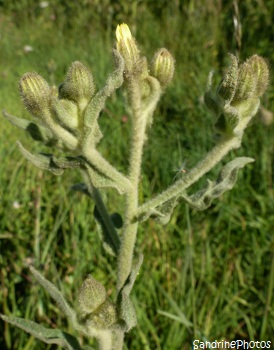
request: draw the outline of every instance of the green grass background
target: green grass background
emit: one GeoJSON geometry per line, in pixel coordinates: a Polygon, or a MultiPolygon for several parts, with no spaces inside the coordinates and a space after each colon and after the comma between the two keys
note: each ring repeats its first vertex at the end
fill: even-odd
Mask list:
{"type": "MultiPolygon", "coordinates": [[[[187,160],[186,167],[190,168],[214,145],[211,115],[201,101],[208,73],[213,68],[219,79],[228,61],[228,53],[236,53],[239,48],[235,37],[233,1],[202,0],[122,1],[101,0],[63,1],[49,1],[44,9],[41,1],[0,1],[0,107],[15,115],[29,118],[18,94],[18,80],[26,71],[36,71],[57,87],[61,82],[71,61],[79,60],[91,68],[99,89],[113,68],[111,50],[115,42],[115,26],[123,22],[128,23],[144,54],[150,59],[158,47],[167,47],[176,59],[176,70],[173,82],[158,105],[145,149],[140,202],[172,184],[175,174],[174,169],[187,160]],[[26,45],[31,46],[34,51],[26,52],[26,45]]],[[[257,160],[241,171],[236,186],[213,203],[207,211],[201,213],[190,209],[184,203],[177,207],[169,224],[163,227],[151,220],[141,224],[136,249],[143,252],[145,259],[133,293],[133,299],[138,316],[138,325],[126,337],[125,349],[151,349],[163,350],[192,349],[192,340],[270,340],[274,343],[274,321],[273,294],[274,274],[273,125],[265,126],[258,117],[246,132],[242,148],[229,154],[222,164],[236,156],[251,156],[257,160]]],[[[116,261],[105,253],[99,240],[93,216],[93,204],[90,199],[69,190],[72,185],[82,181],[79,173],[70,170],[59,177],[37,169],[22,158],[15,144],[18,139],[32,152],[56,152],[32,141],[2,117],[0,132],[0,311],[5,314],[31,319],[50,327],[59,327],[72,332],[64,318],[46,292],[36,285],[22,263],[27,259],[34,259],[40,271],[63,291],[71,303],[75,304],[77,291],[85,276],[89,273],[106,285],[110,294],[114,292],[116,261]]],[[[273,40],[274,0],[247,0],[239,3],[240,16],[238,20],[242,27],[240,54],[242,60],[255,53],[267,57],[271,69],[274,61],[273,40]]],[[[104,136],[100,146],[102,153],[121,170],[127,170],[129,124],[122,121],[127,114],[120,90],[108,101],[100,120],[104,136]]],[[[0,350],[57,349],[57,346],[47,346],[10,325],[0,322],[0,350]]],[[[268,109],[273,110],[274,90],[271,78],[270,86],[261,103],[268,109]]],[[[122,206],[122,200],[109,190],[107,205],[111,212],[122,206]]],[[[207,176],[214,180],[220,166],[207,176]]],[[[205,183],[204,179],[192,189],[198,189],[205,183]]]]}

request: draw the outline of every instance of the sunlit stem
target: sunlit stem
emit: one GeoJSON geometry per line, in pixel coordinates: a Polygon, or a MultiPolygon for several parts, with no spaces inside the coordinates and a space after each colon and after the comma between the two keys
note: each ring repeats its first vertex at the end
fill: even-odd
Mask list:
{"type": "Polygon", "coordinates": [[[242,135],[238,136],[232,136],[221,141],[192,169],[188,173],[184,174],[184,177],[175,182],[175,183],[166,190],[152,199],[145,203],[139,207],[137,216],[136,218],[140,217],[148,211],[159,206],[160,206],[172,198],[178,195],[185,189],[186,189],[201,178],[205,174],[208,172],[230,152],[231,150],[239,148],[241,144],[242,135]]]}
{"type": "Polygon", "coordinates": [[[138,207],[138,193],[141,167],[143,148],[145,139],[146,117],[142,112],[141,107],[141,101],[139,81],[132,78],[128,83],[127,88],[129,96],[129,104],[131,107],[132,111],[131,149],[129,171],[129,175],[128,177],[131,183],[132,187],[126,195],[126,207],[124,227],[122,235],[121,245],[118,260],[118,270],[117,293],[124,284],[131,270],[137,231],[138,226],[138,222],[133,222],[133,218],[136,216],[138,207]]]}

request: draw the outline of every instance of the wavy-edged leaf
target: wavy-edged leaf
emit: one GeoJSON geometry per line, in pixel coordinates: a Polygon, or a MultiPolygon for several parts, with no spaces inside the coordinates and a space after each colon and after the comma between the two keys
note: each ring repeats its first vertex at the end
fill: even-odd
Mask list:
{"type": "Polygon", "coordinates": [[[130,298],[125,292],[121,292],[117,301],[118,305],[118,309],[117,307],[120,323],[124,329],[125,332],[129,332],[130,330],[131,329],[137,325],[137,318],[134,306],[130,298]]]}
{"type": "Polygon", "coordinates": [[[29,133],[33,140],[37,141],[42,142],[47,146],[51,146],[50,147],[54,146],[60,148],[65,148],[65,147],[62,141],[54,136],[49,129],[36,122],[36,123],[32,121],[17,117],[10,114],[3,110],[3,114],[8,121],[19,128],[24,130],[29,133]]]}
{"type": "Polygon", "coordinates": [[[120,244],[120,239],[116,231],[117,228],[121,228],[116,226],[117,225],[119,226],[123,224],[123,221],[121,216],[117,213],[111,214],[110,216],[111,224],[110,222],[111,226],[109,224],[109,220],[106,221],[106,219],[102,217],[96,205],[94,208],[94,216],[99,225],[98,229],[100,237],[102,241],[104,249],[110,254],[114,256],[117,256],[119,250],[120,244]]]}
{"type": "Polygon", "coordinates": [[[16,326],[21,329],[32,335],[36,338],[42,341],[47,344],[56,344],[66,349],[71,350],[84,350],[80,346],[76,338],[69,334],[58,329],[50,329],[29,320],[17,317],[11,316],[7,316],[0,314],[2,320],[16,326]]]}
{"type": "Polygon", "coordinates": [[[51,156],[52,163],[54,164],[61,169],[73,169],[81,167],[84,165],[84,160],[80,157],[72,157],[68,156],[63,158],[57,158],[53,155],[48,155],[51,156]]]}
{"type": "Polygon", "coordinates": [[[82,166],[85,162],[79,157],[73,157],[57,158],[51,154],[39,153],[41,154],[34,155],[24,148],[22,144],[18,140],[17,144],[19,148],[24,157],[30,162],[37,167],[41,169],[50,171],[56,175],[62,175],[65,169],[74,168],[78,168],[82,166]]]}
{"type": "Polygon", "coordinates": [[[71,322],[75,325],[77,324],[76,317],[76,313],[70,306],[61,292],[57,288],[38,271],[32,266],[29,266],[29,269],[35,278],[39,283],[51,296],[55,301],[61,310],[71,322]]]}
{"type": "Polygon", "coordinates": [[[130,274],[124,284],[124,285],[121,290],[122,291],[126,294],[129,295],[133,287],[135,281],[139,272],[141,266],[143,262],[143,254],[139,254],[134,260],[132,265],[132,269],[130,274]]]}
{"type": "Polygon", "coordinates": [[[106,99],[117,89],[122,85],[123,81],[124,61],[122,57],[117,50],[113,50],[114,57],[116,69],[108,78],[105,85],[91,100],[85,111],[84,116],[84,122],[85,134],[83,144],[85,148],[94,147],[98,144],[102,137],[102,134],[99,127],[98,122],[98,118],[105,105],[106,99]]]}
{"type": "Polygon", "coordinates": [[[51,171],[54,175],[59,175],[63,174],[64,170],[60,168],[53,163],[52,162],[52,155],[40,154],[34,155],[24,148],[22,144],[18,141],[17,140],[17,144],[23,156],[31,163],[37,167],[43,170],[47,170],[51,171]]]}
{"type": "Polygon", "coordinates": [[[89,170],[89,175],[91,178],[93,186],[99,189],[100,188],[113,188],[117,190],[119,194],[122,194],[127,190],[114,180],[113,180],[105,174],[102,173],[95,169],[96,168],[89,167],[88,172],[89,170]]]}
{"type": "Polygon", "coordinates": [[[254,158],[244,157],[238,157],[225,165],[221,171],[216,181],[207,180],[208,182],[206,188],[188,197],[184,196],[184,200],[193,207],[198,210],[203,210],[207,209],[210,205],[213,199],[217,198],[222,195],[226,191],[231,190],[236,182],[239,169],[244,167],[248,163],[254,162],[254,158]]]}
{"type": "Polygon", "coordinates": [[[134,262],[132,268],[131,272],[126,281],[124,285],[121,289],[118,295],[117,300],[117,308],[120,321],[122,321],[124,330],[127,332],[131,329],[137,325],[137,319],[135,309],[133,304],[129,296],[132,289],[134,283],[139,272],[141,265],[143,261],[143,256],[141,253],[134,262]]]}
{"type": "Polygon", "coordinates": [[[147,220],[148,218],[152,218],[159,223],[163,225],[165,225],[169,222],[174,209],[177,204],[178,200],[178,196],[172,198],[166,202],[162,205],[155,208],[150,209],[146,212],[139,216],[138,219],[139,222],[143,222],[147,220]]]}

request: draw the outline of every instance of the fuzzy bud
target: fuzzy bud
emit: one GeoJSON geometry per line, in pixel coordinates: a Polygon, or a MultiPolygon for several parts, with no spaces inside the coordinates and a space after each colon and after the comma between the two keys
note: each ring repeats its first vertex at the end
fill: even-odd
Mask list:
{"type": "Polygon", "coordinates": [[[254,80],[254,75],[252,70],[250,66],[247,62],[245,62],[240,66],[239,71],[239,81],[233,101],[234,103],[241,102],[242,102],[253,97],[255,91],[256,85],[255,81],[254,80]]]}
{"type": "Polygon", "coordinates": [[[228,101],[230,102],[234,97],[236,91],[238,80],[238,62],[237,58],[233,55],[230,55],[231,63],[231,64],[226,73],[224,77],[220,83],[217,89],[217,95],[223,99],[223,100],[228,101]]]}
{"type": "Polygon", "coordinates": [[[78,61],[74,61],[71,65],[68,70],[65,81],[59,88],[59,97],[62,99],[66,99],[71,100],[75,102],[80,105],[80,108],[84,108],[93,96],[95,90],[95,86],[93,76],[88,68],[78,61]]]}
{"type": "Polygon", "coordinates": [[[38,74],[34,72],[30,72],[23,75],[19,82],[19,87],[21,96],[24,104],[31,114],[37,117],[41,116],[45,110],[48,110],[50,104],[51,96],[51,89],[46,80],[38,74]]]}
{"type": "Polygon", "coordinates": [[[255,91],[256,97],[261,97],[267,89],[269,81],[269,69],[267,64],[265,60],[261,57],[257,55],[253,55],[252,57],[247,60],[247,62],[252,68],[253,73],[257,83],[255,91]]]}
{"type": "Polygon", "coordinates": [[[125,62],[126,69],[128,73],[131,73],[135,67],[137,62],[139,59],[139,50],[136,43],[135,39],[133,38],[129,28],[126,24],[122,24],[117,26],[116,31],[116,37],[117,41],[116,46],[118,51],[122,56],[125,62]]]}
{"type": "Polygon", "coordinates": [[[268,85],[269,77],[269,72],[267,64],[263,58],[257,55],[253,55],[253,56],[246,60],[239,68],[239,75],[238,84],[233,103],[240,103],[246,100],[259,98],[265,91],[268,85]]]}
{"type": "Polygon", "coordinates": [[[166,88],[169,84],[171,81],[173,77],[175,66],[175,61],[171,54],[164,48],[160,48],[155,54],[152,60],[151,65],[151,70],[152,74],[160,83],[162,88],[166,88]]]}
{"type": "Polygon", "coordinates": [[[118,320],[118,316],[117,314],[116,307],[110,300],[106,300],[103,304],[100,305],[87,321],[86,325],[89,326],[99,329],[108,329],[112,327],[118,320]]]}
{"type": "Polygon", "coordinates": [[[72,101],[63,99],[53,98],[52,101],[52,109],[55,114],[55,118],[59,121],[62,126],[70,130],[74,131],[78,129],[79,125],[78,109],[76,104],[72,101]]]}
{"type": "Polygon", "coordinates": [[[104,286],[90,275],[89,275],[84,282],[81,287],[79,293],[79,309],[82,317],[93,312],[102,304],[104,303],[107,297],[106,291],[104,286]]]}

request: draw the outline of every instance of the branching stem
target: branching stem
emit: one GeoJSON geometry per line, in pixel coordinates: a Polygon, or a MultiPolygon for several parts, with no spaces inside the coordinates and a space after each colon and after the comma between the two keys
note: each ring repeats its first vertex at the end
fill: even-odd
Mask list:
{"type": "Polygon", "coordinates": [[[205,174],[208,172],[230,152],[231,150],[239,148],[241,144],[242,135],[240,136],[232,136],[221,141],[210,151],[207,154],[192,170],[185,174],[183,178],[178,180],[171,186],[166,190],[152,199],[140,206],[138,210],[137,219],[149,210],[156,208],[160,206],[172,198],[178,195],[185,189],[197,181],[205,174]]]}

